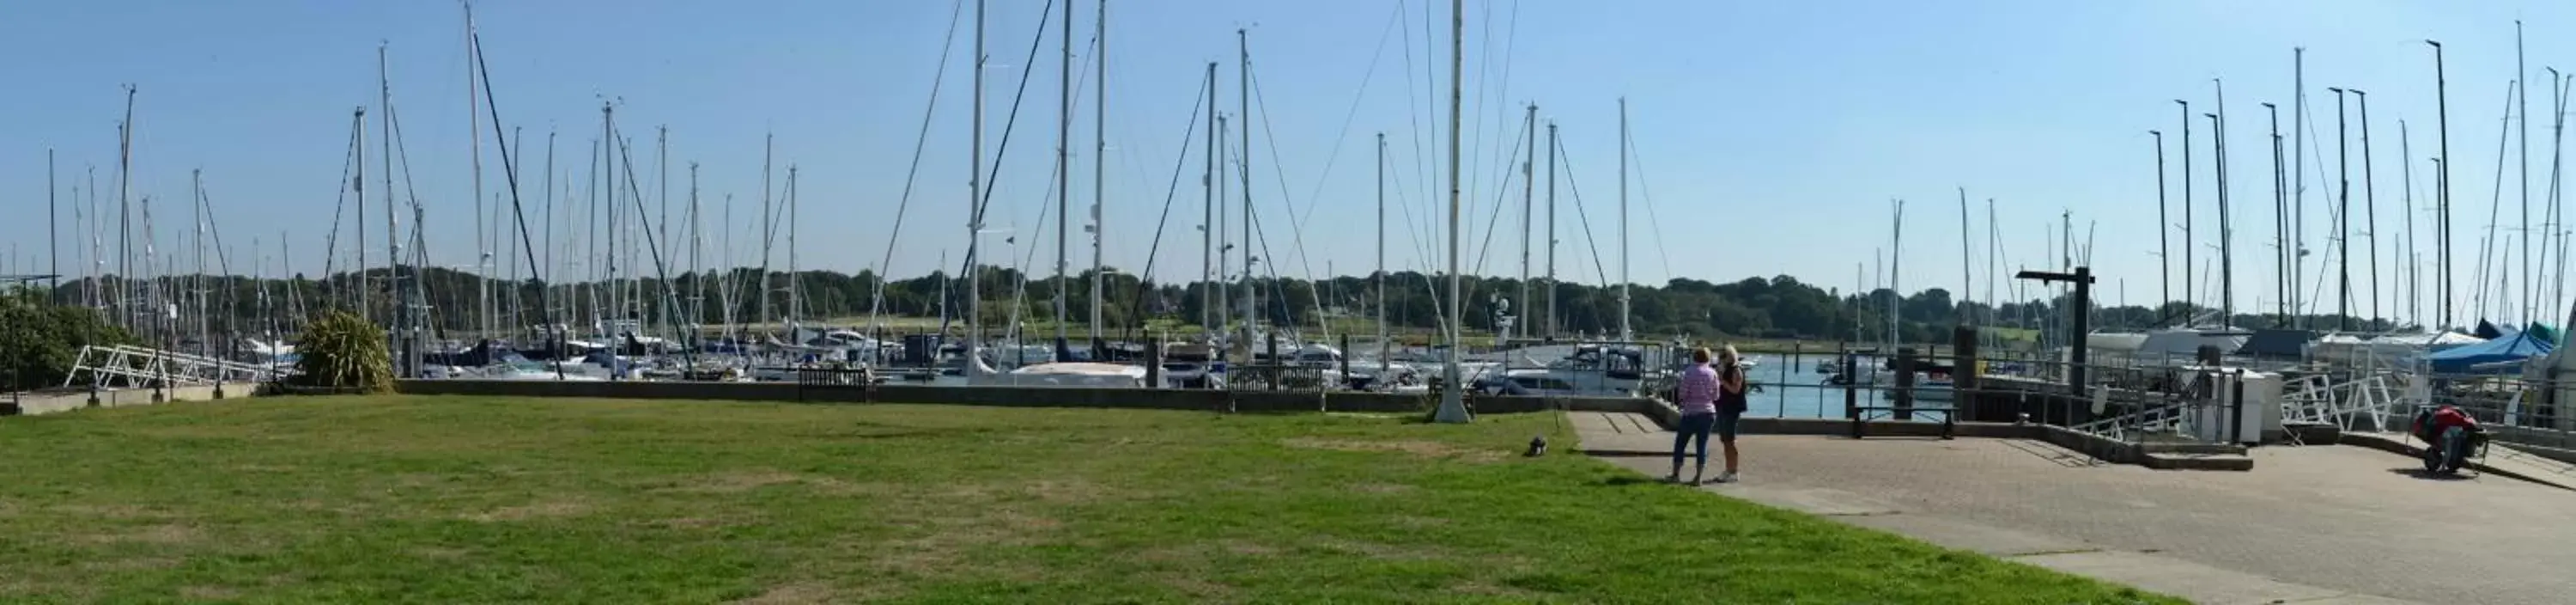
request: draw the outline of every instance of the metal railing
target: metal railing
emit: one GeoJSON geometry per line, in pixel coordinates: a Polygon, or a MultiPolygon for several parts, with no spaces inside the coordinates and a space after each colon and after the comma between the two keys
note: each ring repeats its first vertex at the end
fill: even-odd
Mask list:
{"type": "Polygon", "coordinates": [[[83,381],[105,388],[141,388],[155,385],[170,386],[192,386],[225,383],[263,382],[273,379],[277,372],[276,368],[212,357],[125,345],[90,345],[82,348],[63,386],[68,387],[83,381]]]}

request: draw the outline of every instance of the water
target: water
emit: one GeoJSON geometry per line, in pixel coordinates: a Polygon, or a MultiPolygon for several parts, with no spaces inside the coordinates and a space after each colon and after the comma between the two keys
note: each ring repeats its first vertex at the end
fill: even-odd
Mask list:
{"type": "MultiPolygon", "coordinates": [[[[1746,358],[1755,362],[1756,366],[1748,371],[1747,379],[1762,389],[1748,394],[1746,415],[1756,417],[1813,418],[1844,418],[1844,393],[1843,387],[1824,385],[1828,375],[1816,373],[1816,366],[1836,362],[1835,354],[1745,354],[1746,358]]],[[[1886,405],[1884,391],[1862,391],[1862,405],[1886,405]]],[[[1921,407],[1928,409],[1946,407],[1945,403],[1922,402],[1921,407]]],[[[1864,357],[1863,367],[1876,362],[1864,357]]]]}

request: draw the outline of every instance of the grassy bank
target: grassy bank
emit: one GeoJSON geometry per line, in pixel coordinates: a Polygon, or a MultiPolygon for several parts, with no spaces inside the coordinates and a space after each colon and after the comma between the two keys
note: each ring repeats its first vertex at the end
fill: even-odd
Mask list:
{"type": "Polygon", "coordinates": [[[320,397],[110,409],[0,421],[0,601],[248,600],[282,602],[817,602],[855,600],[1032,602],[1419,601],[2060,603],[2162,601],[2157,597],[1660,484],[1579,456],[1517,457],[1515,449],[1535,433],[1571,440],[1554,415],[1496,416],[1466,427],[1357,416],[1219,416],[1206,413],[410,397],[320,397]]]}

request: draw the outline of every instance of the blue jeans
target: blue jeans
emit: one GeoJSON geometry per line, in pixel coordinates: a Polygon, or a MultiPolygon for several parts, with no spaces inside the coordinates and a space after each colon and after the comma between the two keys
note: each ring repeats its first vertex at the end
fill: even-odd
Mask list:
{"type": "Polygon", "coordinates": [[[1685,454],[1690,443],[1695,439],[1697,446],[1697,468],[1704,469],[1708,459],[1708,442],[1712,431],[1717,423],[1717,414],[1709,413],[1681,415],[1678,424],[1672,457],[1675,474],[1677,474],[1685,458],[1685,454]]]}

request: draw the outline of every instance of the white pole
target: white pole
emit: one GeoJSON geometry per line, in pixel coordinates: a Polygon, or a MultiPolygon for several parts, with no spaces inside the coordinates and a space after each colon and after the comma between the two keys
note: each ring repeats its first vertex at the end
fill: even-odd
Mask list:
{"type": "Polygon", "coordinates": [[[1459,363],[1463,353],[1461,338],[1463,304],[1459,258],[1461,203],[1459,174],[1461,90],[1460,82],[1463,72],[1463,0],[1452,0],[1452,46],[1448,173],[1449,201],[1447,312],[1444,319],[1449,325],[1441,402],[1435,414],[1435,421],[1446,423],[1464,423],[1471,419],[1464,405],[1463,392],[1467,385],[1463,384],[1459,363]]]}

